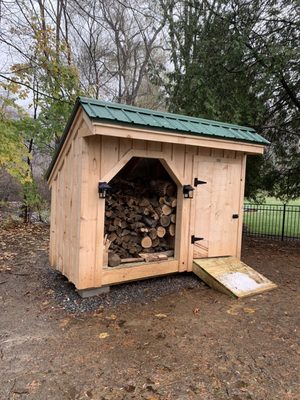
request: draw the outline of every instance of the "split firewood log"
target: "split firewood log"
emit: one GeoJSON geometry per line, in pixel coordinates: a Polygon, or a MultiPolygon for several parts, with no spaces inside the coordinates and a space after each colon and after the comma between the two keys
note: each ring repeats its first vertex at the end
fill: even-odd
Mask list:
{"type": "Polygon", "coordinates": [[[119,265],[120,263],[121,265],[121,259],[119,255],[115,253],[109,252],[108,255],[108,264],[110,267],[114,267],[119,265]]]}
{"type": "Polygon", "coordinates": [[[121,263],[123,264],[126,263],[130,263],[143,262],[144,260],[144,258],[140,257],[132,257],[130,258],[125,258],[121,259],[121,263]]]}
{"type": "Polygon", "coordinates": [[[158,234],[157,236],[157,229],[153,228],[152,227],[149,231],[148,236],[149,234],[149,236],[152,240],[157,238],[158,234]]]}
{"type": "Polygon", "coordinates": [[[143,220],[146,224],[147,225],[152,228],[156,226],[158,221],[149,217],[145,216],[143,216],[142,220],[143,218],[143,220]]]}
{"type": "Polygon", "coordinates": [[[147,249],[148,248],[152,247],[152,240],[149,236],[145,236],[141,241],[141,245],[142,247],[147,249]]]}
{"type": "Polygon", "coordinates": [[[170,215],[172,212],[172,208],[169,206],[165,204],[161,206],[163,215],[170,215]]]}
{"type": "Polygon", "coordinates": [[[159,204],[161,205],[165,204],[165,197],[160,197],[159,200],[159,204]]]}
{"type": "Polygon", "coordinates": [[[157,235],[159,238],[163,238],[164,237],[166,233],[166,229],[164,227],[160,226],[156,229],[157,235]]]}
{"type": "Polygon", "coordinates": [[[174,237],[175,235],[175,224],[170,224],[168,228],[168,229],[170,236],[174,237]]]}
{"type": "Polygon", "coordinates": [[[117,236],[118,235],[114,232],[110,234],[107,236],[107,237],[110,242],[114,242],[116,240],[117,236]]]}
{"type": "Polygon", "coordinates": [[[154,248],[158,246],[160,241],[158,237],[156,237],[156,238],[152,240],[152,246],[150,246],[154,248]]]}
{"type": "Polygon", "coordinates": [[[140,201],[139,206],[142,207],[149,207],[150,205],[150,201],[148,199],[144,198],[140,201]]]}
{"type": "Polygon", "coordinates": [[[173,196],[170,200],[170,204],[172,208],[175,208],[177,205],[177,199],[174,197],[173,196]]]}
{"type": "Polygon", "coordinates": [[[166,227],[170,225],[171,220],[169,215],[162,215],[160,218],[160,224],[164,227],[166,227]]]}

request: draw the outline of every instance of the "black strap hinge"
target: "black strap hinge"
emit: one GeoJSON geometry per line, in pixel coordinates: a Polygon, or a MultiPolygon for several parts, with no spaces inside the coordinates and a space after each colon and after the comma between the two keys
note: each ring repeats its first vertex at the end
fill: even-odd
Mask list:
{"type": "Polygon", "coordinates": [[[204,238],[200,237],[195,237],[197,236],[193,235],[191,237],[191,243],[193,244],[198,241],[204,240],[204,238]]]}
{"type": "Polygon", "coordinates": [[[197,187],[198,185],[207,184],[207,182],[206,181],[202,181],[197,178],[194,178],[194,186],[197,187]]]}

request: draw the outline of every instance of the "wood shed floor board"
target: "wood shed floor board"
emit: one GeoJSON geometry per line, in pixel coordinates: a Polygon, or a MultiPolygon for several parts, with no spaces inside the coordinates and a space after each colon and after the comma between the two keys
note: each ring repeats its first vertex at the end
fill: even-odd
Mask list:
{"type": "Polygon", "coordinates": [[[226,294],[237,298],[241,298],[258,294],[270,290],[274,289],[278,286],[262,275],[241,261],[234,257],[217,257],[219,258],[195,259],[193,261],[193,272],[208,285],[213,288],[226,294]]]}

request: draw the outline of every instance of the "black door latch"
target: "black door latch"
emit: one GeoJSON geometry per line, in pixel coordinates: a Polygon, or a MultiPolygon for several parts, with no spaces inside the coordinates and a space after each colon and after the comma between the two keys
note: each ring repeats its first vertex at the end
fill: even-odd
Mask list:
{"type": "Polygon", "coordinates": [[[194,186],[196,187],[201,184],[207,184],[207,182],[206,181],[202,181],[197,178],[194,178],[194,186]]]}
{"type": "Polygon", "coordinates": [[[233,214],[232,217],[234,219],[238,219],[239,217],[239,215],[237,214],[233,214]]]}
{"type": "Polygon", "coordinates": [[[200,241],[205,239],[201,237],[195,237],[197,236],[193,235],[191,237],[191,242],[193,245],[196,241],[200,241]]]}

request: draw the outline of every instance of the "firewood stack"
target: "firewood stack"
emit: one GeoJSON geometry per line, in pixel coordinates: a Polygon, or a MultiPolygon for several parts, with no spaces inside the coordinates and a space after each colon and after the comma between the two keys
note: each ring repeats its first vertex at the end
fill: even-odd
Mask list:
{"type": "Polygon", "coordinates": [[[105,210],[105,232],[109,246],[109,258],[115,255],[120,257],[120,259],[131,259],[140,257],[140,253],[147,254],[147,253],[168,252],[174,248],[174,243],[176,216],[176,187],[173,182],[160,180],[154,180],[149,183],[140,180],[130,181],[122,179],[116,177],[110,184],[113,190],[110,196],[106,199],[105,210]]]}

